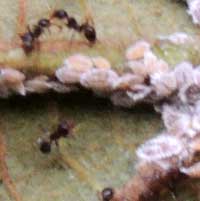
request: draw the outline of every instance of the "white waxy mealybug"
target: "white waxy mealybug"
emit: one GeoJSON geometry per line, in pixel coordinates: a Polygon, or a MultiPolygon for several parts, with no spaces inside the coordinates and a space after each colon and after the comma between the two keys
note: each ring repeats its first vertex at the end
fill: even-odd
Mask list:
{"type": "Polygon", "coordinates": [[[111,65],[109,61],[103,57],[99,56],[95,57],[92,57],[91,60],[93,64],[94,67],[99,68],[107,69],[111,69],[111,65]]]}
{"type": "Polygon", "coordinates": [[[161,72],[167,72],[169,70],[169,66],[168,65],[164,60],[157,58],[155,54],[153,52],[149,51],[144,54],[144,62],[145,66],[147,69],[148,75],[150,75],[154,73],[161,72]]]}
{"type": "Polygon", "coordinates": [[[175,66],[175,68],[174,72],[176,77],[178,89],[179,89],[185,85],[188,85],[194,83],[194,70],[192,64],[188,62],[183,62],[175,66]]]}
{"type": "Polygon", "coordinates": [[[168,96],[172,94],[177,88],[177,83],[176,78],[173,72],[168,72],[170,73],[155,73],[150,77],[150,81],[158,97],[161,96],[161,97],[166,96],[168,96]]]}
{"type": "Polygon", "coordinates": [[[140,76],[132,74],[133,73],[128,73],[124,74],[117,79],[113,84],[113,89],[116,90],[126,90],[132,88],[130,87],[134,87],[134,85],[139,84],[145,83],[144,82],[144,78],[140,76]]]}
{"type": "Polygon", "coordinates": [[[126,63],[126,65],[127,69],[131,71],[131,73],[135,74],[136,75],[140,76],[144,78],[148,75],[148,73],[143,61],[142,60],[140,61],[130,61],[126,63]]]}
{"type": "Polygon", "coordinates": [[[180,45],[182,44],[189,43],[193,42],[193,38],[186,33],[184,32],[176,32],[172,34],[167,36],[159,36],[158,38],[161,40],[168,41],[176,45],[180,45]]]}
{"type": "Polygon", "coordinates": [[[63,66],[57,69],[55,75],[56,73],[56,76],[60,82],[68,84],[74,84],[79,83],[80,79],[80,76],[84,73],[93,68],[93,64],[90,58],[90,57],[85,56],[80,54],[76,54],[76,55],[71,56],[67,59],[64,62],[63,66]]]}
{"type": "Polygon", "coordinates": [[[48,77],[46,76],[38,76],[36,77],[31,80],[26,81],[25,84],[26,91],[28,92],[43,93],[49,90],[51,87],[50,83],[48,83],[48,77]]]}
{"type": "Polygon", "coordinates": [[[104,92],[111,91],[113,88],[113,84],[119,77],[115,71],[108,69],[99,69],[95,68],[97,69],[92,69],[89,71],[81,75],[80,83],[85,87],[89,89],[100,91],[106,91],[104,92]]]}
{"type": "Polygon", "coordinates": [[[139,40],[141,41],[138,41],[129,47],[126,51],[125,56],[127,60],[137,60],[143,58],[145,52],[150,50],[150,44],[147,42],[143,40],[139,40]]]}
{"type": "Polygon", "coordinates": [[[162,118],[164,122],[165,127],[166,127],[168,132],[180,137],[185,134],[185,132],[187,129],[189,124],[190,118],[187,114],[184,114],[176,109],[176,108],[169,105],[164,105],[163,108],[162,114],[162,118]]]}
{"type": "Polygon", "coordinates": [[[137,61],[130,61],[127,63],[127,67],[135,74],[141,76],[145,78],[148,76],[152,75],[154,73],[162,72],[166,72],[170,69],[169,68],[168,64],[164,61],[162,60],[157,58],[156,55],[152,54],[154,53],[150,51],[146,51],[144,55],[144,59],[137,61]]]}
{"type": "Polygon", "coordinates": [[[199,113],[195,113],[197,114],[194,114],[191,121],[192,121],[191,124],[192,129],[196,131],[196,134],[195,135],[199,134],[200,130],[200,114],[199,113]]]}
{"type": "Polygon", "coordinates": [[[200,1],[198,0],[187,0],[188,6],[189,8],[187,12],[188,12],[188,14],[192,16],[193,23],[196,24],[200,24],[200,1]]]}
{"type": "Polygon", "coordinates": [[[75,54],[70,56],[63,62],[64,66],[68,66],[68,67],[73,69],[74,68],[80,71],[85,71],[85,69],[89,69],[93,67],[93,64],[90,57],[82,54],[75,54]]]}
{"type": "Polygon", "coordinates": [[[68,86],[64,84],[54,81],[50,81],[49,83],[51,87],[51,89],[59,93],[68,93],[72,91],[77,91],[78,89],[78,87],[74,86],[68,86]]]}
{"type": "Polygon", "coordinates": [[[138,85],[140,84],[136,85],[135,85],[131,87],[131,89],[126,92],[129,97],[135,102],[140,101],[144,101],[145,98],[152,92],[152,88],[148,86],[142,85],[138,85]]]}
{"type": "Polygon", "coordinates": [[[179,110],[175,107],[169,105],[165,105],[163,108],[162,117],[165,125],[169,133],[171,133],[177,136],[182,137],[184,136],[188,138],[194,138],[200,131],[200,117],[199,113],[193,112],[188,109],[188,111],[181,111],[179,110]]]}
{"type": "Polygon", "coordinates": [[[13,91],[22,95],[25,95],[26,93],[23,83],[23,82],[25,79],[25,75],[19,71],[11,68],[2,68],[4,69],[0,69],[0,85],[2,89],[3,90],[1,95],[4,96],[10,95],[9,94],[10,92],[8,91],[13,91]],[[6,94],[3,94],[4,93],[6,94]]]}
{"type": "Polygon", "coordinates": [[[188,104],[186,103],[191,104],[199,100],[200,100],[200,86],[196,84],[190,84],[188,85],[184,85],[180,90],[179,89],[178,96],[183,103],[188,104]]]}
{"type": "Polygon", "coordinates": [[[179,140],[174,136],[173,136],[166,134],[162,134],[146,142],[137,149],[136,153],[139,160],[143,160],[147,162],[149,162],[161,160],[169,158],[173,156],[177,156],[178,155],[182,152],[183,148],[183,147],[179,140]]]}
{"type": "Polygon", "coordinates": [[[200,68],[199,67],[195,67],[193,71],[193,74],[194,84],[199,85],[200,85],[200,68]]]}

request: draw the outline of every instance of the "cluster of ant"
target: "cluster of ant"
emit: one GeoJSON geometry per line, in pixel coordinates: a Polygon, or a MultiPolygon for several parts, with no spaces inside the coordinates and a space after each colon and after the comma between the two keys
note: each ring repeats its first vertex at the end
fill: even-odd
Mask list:
{"type": "Polygon", "coordinates": [[[38,142],[40,150],[42,153],[47,154],[51,152],[51,146],[53,141],[58,148],[58,140],[63,137],[63,138],[67,138],[68,137],[72,134],[72,130],[74,127],[74,123],[70,121],[61,121],[63,122],[59,123],[55,131],[54,131],[46,138],[39,138],[38,142]]]}
{"type": "Polygon", "coordinates": [[[22,41],[22,46],[26,54],[27,54],[33,51],[35,47],[36,43],[41,35],[44,33],[45,29],[49,29],[50,26],[53,25],[52,20],[55,19],[61,20],[65,23],[63,24],[68,27],[68,28],[83,34],[88,41],[92,44],[96,42],[96,32],[93,26],[89,25],[89,23],[87,22],[83,22],[85,23],[79,25],[75,18],[74,17],[70,17],[65,10],[55,10],[52,14],[49,19],[44,18],[39,20],[37,24],[37,25],[34,26],[32,30],[31,30],[29,26],[27,32],[24,33],[20,36],[22,41]]]}

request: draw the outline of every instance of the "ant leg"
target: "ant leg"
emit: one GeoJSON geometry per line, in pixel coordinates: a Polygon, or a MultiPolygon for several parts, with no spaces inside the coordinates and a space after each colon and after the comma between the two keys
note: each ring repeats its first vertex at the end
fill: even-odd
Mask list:
{"type": "Polygon", "coordinates": [[[38,51],[39,53],[40,49],[40,42],[41,41],[37,40],[35,42],[35,47],[36,51],[38,51]]]}
{"type": "Polygon", "coordinates": [[[55,140],[55,144],[58,148],[59,146],[58,140],[55,140]]]}
{"type": "Polygon", "coordinates": [[[29,25],[27,25],[27,29],[30,34],[32,32],[29,25]]]}
{"type": "Polygon", "coordinates": [[[86,22],[90,22],[93,26],[94,24],[92,13],[92,9],[88,2],[86,1],[88,0],[79,0],[79,2],[82,8],[85,12],[85,17],[84,17],[86,22]]]}
{"type": "Polygon", "coordinates": [[[73,30],[71,37],[70,38],[69,45],[69,49],[70,51],[73,43],[73,40],[75,36],[75,32],[73,30]]]}
{"type": "Polygon", "coordinates": [[[60,153],[60,149],[59,145],[58,140],[55,140],[56,149],[58,152],[59,153],[60,153]]]}
{"type": "Polygon", "coordinates": [[[200,178],[200,162],[198,162],[193,165],[187,168],[188,167],[184,168],[186,167],[180,168],[180,170],[181,172],[186,175],[190,177],[191,178],[200,178]]]}
{"type": "Polygon", "coordinates": [[[49,27],[48,26],[47,30],[50,35],[51,33],[51,31],[49,27]]]}
{"type": "Polygon", "coordinates": [[[60,33],[63,28],[62,26],[57,24],[53,22],[53,24],[51,21],[51,25],[52,25],[58,28],[59,30],[60,33]]]}

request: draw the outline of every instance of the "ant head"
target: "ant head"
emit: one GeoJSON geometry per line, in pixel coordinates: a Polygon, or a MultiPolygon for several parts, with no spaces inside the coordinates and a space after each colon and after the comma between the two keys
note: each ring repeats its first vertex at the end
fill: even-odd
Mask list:
{"type": "Polygon", "coordinates": [[[62,10],[55,10],[52,15],[51,18],[63,19],[67,19],[68,17],[68,15],[66,11],[61,9],[62,10]]]}
{"type": "Polygon", "coordinates": [[[111,201],[113,199],[114,195],[114,190],[111,188],[104,188],[101,194],[102,196],[102,200],[105,201],[111,201]]]}
{"type": "Polygon", "coordinates": [[[58,126],[57,131],[62,134],[62,135],[67,136],[74,127],[75,125],[73,121],[62,121],[58,126]]]}

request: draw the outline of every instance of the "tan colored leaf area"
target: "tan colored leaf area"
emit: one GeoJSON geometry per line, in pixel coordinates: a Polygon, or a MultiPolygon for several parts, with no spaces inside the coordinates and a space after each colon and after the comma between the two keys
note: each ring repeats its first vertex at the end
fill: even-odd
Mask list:
{"type": "MultiPolygon", "coordinates": [[[[160,115],[156,114],[152,106],[148,105],[138,105],[131,109],[124,109],[114,106],[106,99],[87,91],[80,91],[65,95],[60,94],[30,95],[26,97],[15,96],[0,100],[0,201],[73,201],[99,201],[98,194],[105,186],[120,187],[124,184],[134,175],[136,160],[135,150],[141,144],[152,137],[163,128],[160,115]],[[65,119],[73,120],[75,124],[73,131],[73,137],[59,139],[59,147],[53,146],[50,154],[44,154],[40,152],[37,141],[48,132],[53,132],[60,121],[65,119]]],[[[191,17],[186,13],[187,8],[184,2],[171,0],[75,0],[0,0],[0,63],[2,67],[8,67],[20,69],[28,77],[35,75],[52,75],[66,57],[75,53],[79,53],[91,56],[102,56],[109,60],[113,69],[116,69],[119,73],[124,71],[125,51],[130,45],[140,39],[144,39],[151,44],[153,52],[160,58],[164,59],[171,67],[183,60],[188,60],[195,65],[199,64],[200,41],[199,34],[200,30],[198,26],[193,24],[191,17]],[[46,30],[39,39],[39,47],[35,48],[32,53],[27,55],[23,50],[20,35],[27,31],[27,25],[32,29],[41,18],[49,18],[55,9],[64,9],[71,16],[75,17],[80,24],[87,21],[94,25],[97,35],[97,40],[95,44],[89,44],[84,35],[65,27],[61,29],[57,26],[53,26],[46,30]],[[186,44],[176,44],[158,39],[176,32],[185,32],[193,38],[194,42],[186,44]]],[[[177,199],[183,201],[199,201],[199,184],[195,182],[177,185],[177,199]]],[[[163,193],[162,201],[171,201],[175,199],[173,195],[163,193]]]]}

